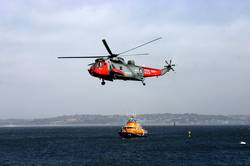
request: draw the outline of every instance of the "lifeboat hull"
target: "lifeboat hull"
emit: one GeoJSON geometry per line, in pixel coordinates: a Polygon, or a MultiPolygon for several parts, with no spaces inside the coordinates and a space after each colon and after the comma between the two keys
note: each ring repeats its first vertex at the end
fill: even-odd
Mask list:
{"type": "Polygon", "coordinates": [[[126,138],[142,137],[146,137],[146,134],[144,133],[137,133],[125,132],[121,132],[120,130],[119,134],[121,137],[126,138]]]}

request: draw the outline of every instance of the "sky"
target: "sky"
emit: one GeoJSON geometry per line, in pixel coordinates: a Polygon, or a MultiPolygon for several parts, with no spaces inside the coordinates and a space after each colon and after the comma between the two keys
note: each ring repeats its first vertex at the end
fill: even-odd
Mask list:
{"type": "Polygon", "coordinates": [[[191,113],[225,115],[234,114],[243,114],[250,115],[250,45],[250,1],[240,0],[179,0],[175,1],[165,0],[154,1],[148,0],[101,1],[63,0],[0,0],[0,119],[11,118],[42,118],[62,115],[83,114],[125,114],[172,113],[191,113]],[[165,60],[172,59],[175,64],[175,72],[168,73],[162,77],[146,79],[146,87],[140,82],[115,80],[114,82],[107,82],[103,87],[100,80],[90,76],[86,69],[93,59],[56,59],[60,56],[107,55],[107,51],[100,40],[106,39],[112,51],[118,53],[158,37],[162,37],[162,39],[136,50],[130,53],[151,53],[147,56],[126,57],[125,60],[134,59],[137,65],[143,65],[162,69],[165,60]]]}

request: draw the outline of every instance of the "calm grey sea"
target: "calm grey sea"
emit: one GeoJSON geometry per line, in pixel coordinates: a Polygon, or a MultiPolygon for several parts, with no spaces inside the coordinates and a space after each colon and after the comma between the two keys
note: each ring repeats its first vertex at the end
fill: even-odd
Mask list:
{"type": "Polygon", "coordinates": [[[228,165],[237,166],[241,165],[246,166],[250,165],[250,126],[175,126],[144,126],[149,132],[149,136],[145,138],[123,139],[118,136],[119,127],[28,127],[24,128],[20,127],[0,128],[0,165],[23,165],[27,166],[32,165],[109,165],[117,165],[121,166],[136,165],[151,166],[155,165],[170,166],[224,166],[228,165]],[[187,132],[192,130],[192,137],[188,139],[187,132]],[[239,141],[246,141],[247,145],[241,145],[239,141]]]}

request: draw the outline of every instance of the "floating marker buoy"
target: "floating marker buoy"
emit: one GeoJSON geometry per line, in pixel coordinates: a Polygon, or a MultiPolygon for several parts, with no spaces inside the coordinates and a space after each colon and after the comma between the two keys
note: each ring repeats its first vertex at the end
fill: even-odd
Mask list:
{"type": "Polygon", "coordinates": [[[246,142],[242,141],[239,143],[242,145],[246,145],[246,142]]]}
{"type": "Polygon", "coordinates": [[[191,138],[191,131],[188,131],[188,138],[191,138]]]}

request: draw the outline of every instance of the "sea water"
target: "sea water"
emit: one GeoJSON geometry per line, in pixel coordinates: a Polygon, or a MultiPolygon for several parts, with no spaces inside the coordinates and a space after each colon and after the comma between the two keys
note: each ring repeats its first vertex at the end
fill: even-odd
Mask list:
{"type": "Polygon", "coordinates": [[[224,166],[228,165],[237,166],[241,165],[246,166],[250,165],[250,126],[156,126],[143,126],[149,132],[148,137],[142,138],[123,139],[119,137],[118,132],[121,127],[18,127],[0,128],[0,165],[23,165],[27,166],[32,165],[109,165],[116,165],[123,166],[134,165],[152,166],[156,165],[163,166],[224,166]],[[241,141],[247,142],[244,145],[240,144],[241,141]],[[188,134],[191,130],[191,136],[188,134]]]}

